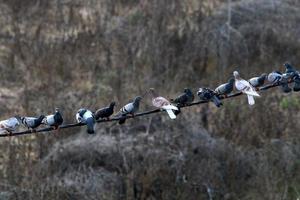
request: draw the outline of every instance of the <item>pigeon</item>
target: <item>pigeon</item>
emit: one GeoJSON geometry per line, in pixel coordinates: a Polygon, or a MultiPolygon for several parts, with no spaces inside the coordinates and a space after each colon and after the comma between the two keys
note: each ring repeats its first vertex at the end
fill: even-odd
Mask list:
{"type": "Polygon", "coordinates": [[[276,71],[271,72],[268,76],[268,81],[274,84],[278,84],[281,85],[281,88],[284,93],[288,93],[291,92],[291,89],[288,84],[289,82],[289,75],[285,74],[280,73],[282,72],[276,71]]]}
{"type": "Polygon", "coordinates": [[[136,113],[139,109],[140,102],[142,99],[142,97],[141,96],[137,96],[133,101],[127,104],[120,109],[119,113],[121,116],[120,121],[119,119],[119,124],[121,124],[125,123],[126,119],[126,115],[129,114],[131,114],[134,118],[135,111],[136,113]]]}
{"type": "Polygon", "coordinates": [[[16,116],[5,120],[0,121],[0,133],[7,132],[11,135],[13,131],[15,131],[20,124],[20,117],[16,116]]]}
{"type": "Polygon", "coordinates": [[[295,70],[295,69],[292,65],[287,62],[284,64],[284,65],[286,69],[284,75],[285,73],[287,80],[288,78],[288,82],[292,81],[293,79],[294,81],[294,77],[296,77],[299,73],[299,72],[295,70]]]}
{"type": "Polygon", "coordinates": [[[295,69],[290,63],[286,62],[284,65],[286,69],[285,73],[288,74],[296,74],[297,72],[295,69]]]}
{"type": "Polygon", "coordinates": [[[31,129],[33,132],[35,129],[36,128],[42,124],[43,120],[46,117],[43,115],[38,116],[40,117],[21,117],[20,120],[21,118],[21,123],[26,127],[29,129],[31,129]]]}
{"type": "Polygon", "coordinates": [[[219,98],[217,97],[217,93],[214,91],[208,88],[199,88],[199,92],[198,90],[197,94],[201,100],[210,101],[212,101],[217,107],[221,107],[219,106],[223,105],[219,98]]]}
{"type": "Polygon", "coordinates": [[[171,98],[171,102],[173,103],[175,103],[179,106],[182,106],[193,102],[194,100],[194,95],[190,89],[186,88],[184,89],[184,93],[180,95],[176,98],[173,101],[171,98]]]}
{"type": "Polygon", "coordinates": [[[247,96],[249,105],[254,105],[255,103],[254,96],[255,96],[259,97],[260,95],[256,92],[254,87],[247,81],[241,78],[238,72],[236,71],[234,71],[233,74],[235,78],[235,85],[236,89],[246,94],[247,96]]]}
{"type": "Polygon", "coordinates": [[[81,110],[80,108],[76,114],[76,119],[78,123],[82,123],[87,125],[87,133],[90,134],[94,134],[95,132],[94,127],[95,121],[95,117],[91,111],[90,110],[81,108],[81,110]]]}
{"type": "Polygon", "coordinates": [[[269,82],[274,83],[272,84],[276,83],[280,82],[280,81],[282,77],[282,73],[278,71],[274,71],[270,73],[269,73],[267,78],[269,82]]]}
{"type": "Polygon", "coordinates": [[[112,102],[109,106],[104,108],[98,109],[95,113],[95,119],[97,120],[101,118],[104,118],[109,119],[109,117],[113,114],[114,110],[115,102],[112,102]]]}
{"type": "Polygon", "coordinates": [[[49,126],[54,127],[54,128],[56,131],[63,122],[63,118],[57,107],[54,114],[52,114],[45,116],[45,117],[42,122],[42,124],[48,125],[49,126]]]}
{"type": "Polygon", "coordinates": [[[263,73],[262,75],[258,77],[254,77],[250,79],[249,78],[249,82],[253,87],[257,88],[260,87],[264,85],[265,81],[267,78],[267,74],[263,73]]]}
{"type": "Polygon", "coordinates": [[[219,95],[224,95],[226,96],[232,92],[234,88],[234,84],[235,80],[234,78],[230,78],[227,83],[222,84],[215,89],[215,92],[219,95]]]}
{"type": "Polygon", "coordinates": [[[165,110],[168,114],[171,119],[176,119],[176,115],[174,114],[173,110],[178,110],[178,108],[170,103],[166,98],[162,97],[157,95],[153,88],[150,88],[150,93],[152,96],[152,102],[153,106],[154,106],[161,109],[165,110]]]}

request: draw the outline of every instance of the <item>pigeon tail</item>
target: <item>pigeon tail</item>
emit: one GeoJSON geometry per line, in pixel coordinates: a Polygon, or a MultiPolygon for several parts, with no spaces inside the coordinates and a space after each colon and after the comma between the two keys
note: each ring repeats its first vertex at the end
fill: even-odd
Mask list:
{"type": "Polygon", "coordinates": [[[219,98],[215,96],[213,96],[212,99],[213,103],[218,107],[221,107],[219,106],[223,105],[219,98]]]}
{"type": "Polygon", "coordinates": [[[251,95],[247,95],[248,99],[249,106],[250,105],[254,105],[255,103],[254,97],[251,95]]]}
{"type": "Polygon", "coordinates": [[[118,123],[121,125],[125,123],[126,121],[126,115],[121,115],[120,119],[118,123]]]}
{"type": "Polygon", "coordinates": [[[36,119],[37,124],[39,124],[40,125],[43,121],[45,117],[46,116],[43,115],[39,116],[37,120],[36,119]]]}
{"type": "Polygon", "coordinates": [[[174,113],[172,109],[165,109],[171,119],[176,119],[176,115],[174,113]]]}
{"type": "Polygon", "coordinates": [[[248,95],[260,97],[260,96],[256,91],[251,88],[252,89],[244,90],[243,92],[248,95]]]}
{"type": "Polygon", "coordinates": [[[87,128],[87,133],[90,134],[94,134],[95,133],[94,128],[94,119],[93,118],[89,118],[86,120],[87,128]]]}
{"type": "Polygon", "coordinates": [[[295,92],[299,92],[300,90],[300,79],[299,75],[295,77],[294,80],[294,85],[293,89],[295,92]]]}
{"type": "Polygon", "coordinates": [[[176,106],[172,105],[166,105],[161,107],[164,109],[167,110],[178,110],[178,108],[176,106]]]}
{"type": "Polygon", "coordinates": [[[36,128],[41,125],[45,117],[44,115],[40,115],[42,116],[38,116],[40,117],[36,119],[33,127],[31,128],[36,128]]]}
{"type": "Polygon", "coordinates": [[[287,93],[291,92],[292,89],[289,87],[288,83],[285,83],[281,85],[282,91],[285,93],[287,93]]]}

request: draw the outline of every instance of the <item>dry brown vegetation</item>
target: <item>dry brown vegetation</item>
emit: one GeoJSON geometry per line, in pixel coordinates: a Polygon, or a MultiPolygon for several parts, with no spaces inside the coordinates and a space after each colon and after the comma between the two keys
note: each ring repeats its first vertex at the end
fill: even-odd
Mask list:
{"type": "MultiPolygon", "coordinates": [[[[282,64],[287,60],[300,69],[300,42],[299,38],[300,4],[299,0],[151,0],[50,0],[0,0],[0,46],[1,118],[5,119],[15,113],[33,115],[52,112],[55,107],[60,107],[67,122],[73,122],[76,110],[81,107],[95,109],[106,105],[113,100],[118,101],[118,108],[136,95],[144,93],[147,88],[154,87],[164,96],[172,97],[180,93],[184,87],[191,87],[194,91],[201,86],[213,87],[227,80],[235,68],[246,78],[276,69],[283,70],[282,64]]],[[[169,121],[165,115],[161,114],[130,120],[123,127],[113,123],[97,125],[97,135],[91,136],[77,128],[61,131],[59,135],[47,134],[1,139],[0,178],[0,199],[102,199],[106,200],[125,199],[209,199],[246,200],[250,199],[293,200],[300,198],[300,159],[299,114],[300,108],[299,93],[283,94],[276,88],[262,94],[255,107],[248,107],[245,98],[241,97],[226,101],[220,110],[209,104],[185,109],[176,121],[169,121]]],[[[150,101],[145,100],[141,109],[148,109],[150,101]]]]}

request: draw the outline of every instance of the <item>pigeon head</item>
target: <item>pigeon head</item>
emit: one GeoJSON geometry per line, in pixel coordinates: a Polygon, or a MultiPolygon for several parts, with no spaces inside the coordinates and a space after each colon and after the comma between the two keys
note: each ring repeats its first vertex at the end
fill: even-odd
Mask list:
{"type": "Polygon", "coordinates": [[[266,80],[268,76],[266,73],[262,73],[264,74],[261,74],[260,79],[262,80],[266,80]]]}
{"type": "Polygon", "coordinates": [[[228,82],[230,84],[234,84],[235,80],[233,77],[229,79],[228,82]]]}
{"type": "Polygon", "coordinates": [[[158,97],[158,95],[155,90],[154,88],[151,88],[150,87],[149,92],[152,96],[152,97],[156,98],[154,97],[158,97]]]}
{"type": "Polygon", "coordinates": [[[185,93],[189,94],[192,93],[190,89],[189,88],[185,88],[184,90],[184,94],[185,93]]]}
{"type": "Polygon", "coordinates": [[[198,93],[197,91],[197,95],[201,94],[204,90],[203,88],[199,88],[198,93]]]}
{"type": "Polygon", "coordinates": [[[19,117],[21,116],[18,115],[14,116],[18,121],[20,123],[23,121],[24,117],[19,117]]]}
{"type": "Polygon", "coordinates": [[[114,107],[116,104],[114,101],[110,103],[110,107],[114,107]]]}
{"type": "Polygon", "coordinates": [[[139,102],[143,99],[142,98],[141,96],[137,96],[136,98],[135,96],[134,102],[139,102]]]}
{"type": "Polygon", "coordinates": [[[286,62],[285,61],[284,66],[288,69],[292,68],[292,66],[288,63],[290,62],[286,62]]]}
{"type": "Polygon", "coordinates": [[[241,78],[240,77],[239,72],[238,71],[234,71],[233,74],[233,76],[237,79],[241,78]]]}

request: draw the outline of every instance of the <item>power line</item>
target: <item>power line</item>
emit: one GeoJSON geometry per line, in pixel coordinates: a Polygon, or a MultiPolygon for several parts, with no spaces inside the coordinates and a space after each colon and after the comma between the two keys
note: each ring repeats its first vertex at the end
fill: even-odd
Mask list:
{"type": "MultiPolygon", "coordinates": [[[[128,115],[126,116],[117,117],[113,117],[109,119],[101,119],[96,121],[96,123],[105,123],[114,121],[118,121],[125,118],[127,119],[139,117],[156,113],[160,112],[164,112],[164,110],[158,109],[155,109],[147,111],[138,113],[133,116],[128,115]]],[[[18,132],[1,134],[0,137],[8,137],[13,136],[26,135],[35,133],[48,132],[55,130],[53,127],[49,127],[45,128],[39,129],[33,132],[34,131],[29,130],[18,132]]],[[[60,126],[59,129],[65,129],[75,127],[85,126],[87,124],[81,123],[73,123],[71,124],[65,124],[60,126]]],[[[189,107],[201,104],[207,103],[210,101],[201,100],[185,105],[179,106],[177,107],[181,108],[189,107]]],[[[275,84],[270,84],[259,88],[258,91],[268,90],[269,89],[280,86],[282,84],[278,83],[273,83],[275,84]]],[[[219,99],[225,99],[237,97],[243,94],[242,92],[238,92],[225,96],[220,96],[219,99]]],[[[290,81],[289,83],[293,82],[294,81],[290,81]]]]}

